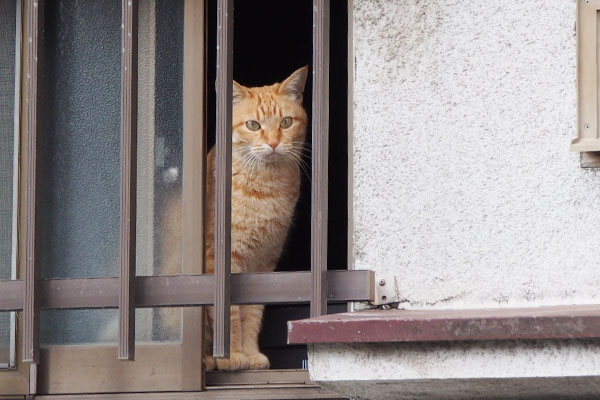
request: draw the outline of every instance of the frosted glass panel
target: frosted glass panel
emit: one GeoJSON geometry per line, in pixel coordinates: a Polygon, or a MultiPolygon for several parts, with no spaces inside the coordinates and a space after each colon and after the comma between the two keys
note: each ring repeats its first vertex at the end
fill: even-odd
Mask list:
{"type": "Polygon", "coordinates": [[[40,329],[40,340],[42,345],[88,344],[95,343],[107,343],[114,342],[116,337],[116,332],[118,328],[118,314],[117,310],[50,310],[41,312],[40,329]],[[110,324],[116,324],[114,327],[110,324]]]}
{"type": "MultiPolygon", "coordinates": [[[[0,279],[11,279],[11,274],[13,267],[13,212],[14,208],[13,189],[14,182],[15,112],[16,49],[17,13],[17,2],[13,0],[0,0],[0,279]]],[[[10,363],[11,323],[11,313],[0,313],[0,366],[6,366],[10,363]]]]}
{"type": "Polygon", "coordinates": [[[43,84],[44,102],[42,146],[41,208],[40,217],[42,278],[61,278],[117,276],[119,257],[120,128],[120,67],[121,45],[121,9],[119,0],[55,0],[46,2],[43,84]]]}
{"type": "Polygon", "coordinates": [[[10,278],[11,268],[12,246],[13,196],[13,173],[14,151],[14,122],[15,110],[14,106],[15,92],[15,58],[16,4],[15,0],[0,0],[0,54],[3,54],[0,58],[0,279],[10,278]]]}
{"type": "MultiPolygon", "coordinates": [[[[119,0],[97,1],[53,0],[47,4],[46,72],[52,83],[48,101],[53,106],[47,118],[48,137],[43,147],[45,160],[42,234],[44,238],[42,264],[44,278],[118,276],[119,258],[120,120],[120,49],[121,17],[119,0]]],[[[137,275],[181,275],[181,206],[183,111],[183,0],[141,0],[139,12],[139,99],[138,137],[137,275]]],[[[41,340],[44,345],[73,345],[116,344],[118,330],[118,310],[52,310],[42,312],[41,340]]],[[[171,342],[181,340],[182,309],[138,309],[136,313],[136,342],[171,342]]]]}
{"type": "Polygon", "coordinates": [[[139,15],[139,61],[138,148],[137,275],[181,275],[181,200],[183,149],[183,0],[141,0],[139,15]]]}
{"type": "MultiPolygon", "coordinates": [[[[120,131],[121,2],[117,0],[48,0],[46,4],[43,79],[44,106],[41,141],[41,193],[40,231],[41,269],[43,278],[83,278],[117,276],[119,264],[120,131]]],[[[105,333],[116,316],[116,310],[70,310],[41,312],[41,338],[43,343],[64,344],[103,342],[105,333]]]]}
{"type": "MultiPolygon", "coordinates": [[[[114,309],[109,310],[102,309],[98,310],[55,310],[41,311],[41,327],[40,338],[42,346],[59,345],[116,345],[118,336],[118,310],[114,309]]],[[[136,343],[161,342],[176,342],[180,340],[180,319],[172,318],[165,323],[151,323],[157,320],[155,315],[158,309],[137,309],[136,314],[136,343]]],[[[170,310],[177,315],[181,314],[181,308],[175,308],[170,310]]]]}
{"type": "Polygon", "coordinates": [[[11,329],[11,313],[4,312],[0,312],[0,367],[8,366],[10,362],[10,357],[11,329]]]}
{"type": "MultiPolygon", "coordinates": [[[[136,275],[178,275],[182,273],[181,249],[182,205],[183,115],[183,0],[141,0],[140,5],[139,42],[138,119],[137,258],[136,275]]],[[[152,340],[180,340],[182,309],[163,308],[154,310],[145,310],[143,317],[138,314],[135,318],[144,318],[144,324],[138,323],[136,329],[152,330],[152,340]]]]}

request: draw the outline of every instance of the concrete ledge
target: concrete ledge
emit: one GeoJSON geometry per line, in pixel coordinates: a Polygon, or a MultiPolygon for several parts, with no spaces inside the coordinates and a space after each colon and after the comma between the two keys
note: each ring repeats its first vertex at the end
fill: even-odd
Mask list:
{"type": "Polygon", "coordinates": [[[385,399],[404,400],[426,399],[432,400],[478,399],[493,400],[522,399],[533,400],[596,399],[600,391],[600,377],[565,377],[563,378],[529,378],[497,379],[449,379],[427,380],[385,381],[343,381],[325,385],[327,387],[348,395],[355,399],[368,399],[381,400],[385,399]]]}
{"type": "Polygon", "coordinates": [[[386,399],[471,399],[475,398],[496,399],[545,399],[598,398],[600,377],[600,342],[596,339],[574,340],[561,340],[489,341],[453,342],[314,344],[308,346],[309,363],[311,380],[327,388],[355,399],[381,400],[386,399]]]}
{"type": "Polygon", "coordinates": [[[600,337],[600,305],[580,305],[576,306],[566,306],[523,308],[457,310],[381,310],[336,314],[296,321],[288,321],[288,344],[323,343],[376,343],[399,342],[451,341],[535,339],[579,339],[600,337]]]}

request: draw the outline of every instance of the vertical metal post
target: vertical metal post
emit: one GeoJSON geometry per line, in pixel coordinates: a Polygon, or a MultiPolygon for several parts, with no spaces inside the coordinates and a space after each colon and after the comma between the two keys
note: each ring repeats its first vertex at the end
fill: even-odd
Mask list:
{"type": "MultiPolygon", "coordinates": [[[[184,0],[184,37],[183,132],[183,179],[182,212],[182,254],[183,274],[195,275],[204,273],[205,248],[204,233],[206,143],[205,122],[205,0],[184,0]]],[[[204,387],[204,375],[202,371],[202,357],[204,351],[204,308],[186,307],[183,311],[182,346],[190,346],[191,351],[185,351],[183,355],[182,368],[190,373],[182,375],[182,390],[189,391],[204,387]]]]}
{"type": "MultiPolygon", "coordinates": [[[[20,0],[16,0],[15,61],[14,112],[14,124],[13,167],[13,185],[12,212],[11,275],[10,280],[17,280],[19,237],[18,231],[19,229],[19,210],[20,178],[19,168],[21,143],[21,130],[22,126],[21,122],[22,74],[22,57],[21,53],[23,36],[22,32],[23,22],[23,2],[20,0]]],[[[10,312],[10,337],[9,360],[8,367],[13,368],[16,364],[16,312],[10,312]]]]}
{"type": "Polygon", "coordinates": [[[214,323],[213,352],[214,357],[229,357],[230,347],[230,286],[231,264],[231,172],[232,96],[233,52],[233,0],[218,0],[217,15],[217,54],[216,77],[216,169],[215,185],[216,189],[215,238],[215,256],[214,265],[216,286],[215,290],[214,307],[215,312],[214,323]]]}
{"type": "Polygon", "coordinates": [[[310,311],[311,317],[316,317],[327,313],[327,264],[328,178],[329,95],[329,39],[330,17],[330,0],[313,0],[313,84],[312,117],[312,137],[313,141],[312,164],[311,221],[311,260],[312,282],[310,311]]]}
{"type": "Polygon", "coordinates": [[[137,117],[138,51],[137,38],[138,16],[138,0],[122,0],[122,50],[121,73],[122,80],[121,89],[121,178],[120,245],[121,256],[120,263],[119,325],[118,357],[121,360],[134,360],[135,354],[135,310],[136,248],[136,188],[137,172],[136,168],[137,156],[137,117]]]}
{"type": "Polygon", "coordinates": [[[25,201],[25,292],[24,311],[23,362],[39,363],[39,320],[40,312],[39,305],[40,299],[38,290],[39,272],[37,221],[38,195],[37,186],[37,138],[40,112],[38,84],[41,68],[41,45],[43,26],[43,12],[44,0],[27,0],[28,37],[27,98],[27,145],[25,201]]]}

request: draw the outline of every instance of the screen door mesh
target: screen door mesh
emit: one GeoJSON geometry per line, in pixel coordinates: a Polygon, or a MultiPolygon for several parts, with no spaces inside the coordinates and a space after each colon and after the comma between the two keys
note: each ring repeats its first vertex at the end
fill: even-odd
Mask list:
{"type": "MultiPolygon", "coordinates": [[[[10,279],[11,275],[12,241],[13,186],[14,129],[15,67],[16,0],[0,0],[0,147],[0,279],[10,279]]],[[[8,351],[10,340],[10,313],[0,313],[0,364],[8,362],[8,351]]]]}

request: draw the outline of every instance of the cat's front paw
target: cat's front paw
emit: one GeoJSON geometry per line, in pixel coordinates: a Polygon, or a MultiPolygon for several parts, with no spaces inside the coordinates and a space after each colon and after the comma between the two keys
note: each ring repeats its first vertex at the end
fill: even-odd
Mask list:
{"type": "Polygon", "coordinates": [[[217,369],[223,371],[233,371],[237,370],[248,369],[249,361],[245,354],[238,352],[232,352],[229,358],[219,359],[216,360],[217,369]]]}
{"type": "Polygon", "coordinates": [[[248,368],[253,370],[260,369],[269,369],[270,365],[270,363],[268,359],[264,354],[260,353],[256,353],[256,354],[249,355],[247,356],[249,363],[249,364],[248,368]]]}
{"type": "Polygon", "coordinates": [[[210,355],[206,355],[204,359],[205,370],[208,371],[214,371],[216,366],[214,357],[210,355]]]}

